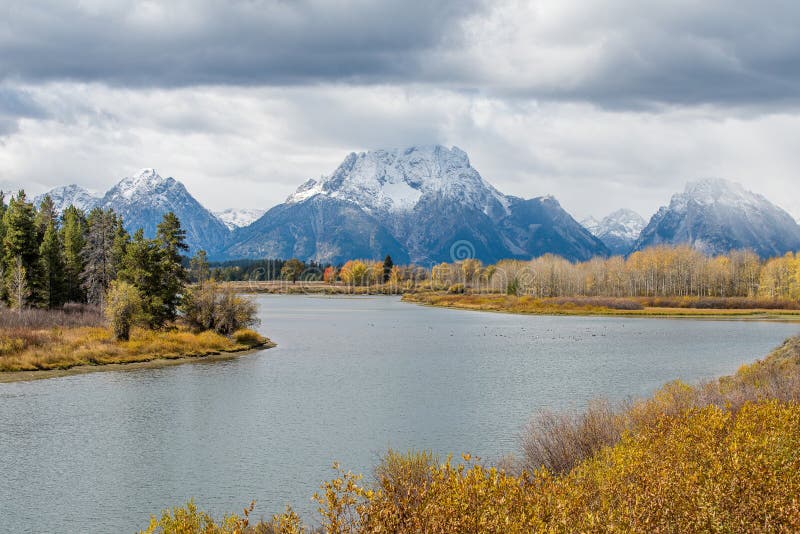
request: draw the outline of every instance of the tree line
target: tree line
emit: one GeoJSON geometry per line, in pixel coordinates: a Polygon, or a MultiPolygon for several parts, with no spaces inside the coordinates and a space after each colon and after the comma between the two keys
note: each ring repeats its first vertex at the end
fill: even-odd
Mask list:
{"type": "Polygon", "coordinates": [[[632,254],[626,258],[619,256],[608,258],[597,257],[584,262],[572,262],[550,253],[531,260],[503,260],[487,266],[475,258],[451,263],[443,262],[427,268],[415,265],[395,266],[389,257],[383,262],[364,260],[351,260],[338,267],[326,266],[322,277],[325,282],[361,286],[390,284],[402,290],[425,289],[500,293],[541,297],[740,297],[800,300],[800,254],[789,253],[784,256],[763,260],[751,250],[734,250],[725,255],[707,256],[689,246],[655,246],[632,254]]]}
{"type": "Polygon", "coordinates": [[[226,334],[255,322],[253,305],[230,292],[208,282],[211,274],[205,251],[200,251],[187,262],[186,233],[176,215],[171,212],[165,214],[158,225],[155,238],[145,238],[142,228],[130,234],[124,227],[122,218],[111,209],[94,208],[87,214],[75,206],[68,207],[59,215],[48,195],[36,207],[28,200],[24,191],[20,191],[7,202],[0,191],[0,280],[0,300],[11,308],[31,307],[57,309],[68,303],[83,303],[103,307],[118,338],[126,339],[132,324],[137,323],[153,329],[160,328],[176,320],[180,309],[189,325],[199,329],[213,329],[226,334]],[[187,288],[188,281],[196,281],[196,288],[187,288]]]}

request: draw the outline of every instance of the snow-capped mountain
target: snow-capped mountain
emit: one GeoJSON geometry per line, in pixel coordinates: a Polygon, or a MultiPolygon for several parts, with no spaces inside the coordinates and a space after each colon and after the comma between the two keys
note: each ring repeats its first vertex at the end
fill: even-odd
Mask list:
{"type": "Polygon", "coordinates": [[[527,258],[549,252],[560,254],[571,259],[583,259],[608,252],[605,246],[569,216],[551,196],[527,200],[503,195],[483,179],[461,149],[432,145],[349,154],[334,172],[317,180],[308,180],[283,204],[273,208],[250,226],[235,231],[226,253],[229,257],[292,257],[337,262],[356,257],[379,258],[389,252],[398,264],[409,261],[424,263],[453,260],[457,254],[466,254],[488,262],[510,257],[527,258]]]}
{"type": "Polygon", "coordinates": [[[596,236],[600,230],[600,226],[601,222],[593,216],[589,216],[581,220],[579,223],[591,233],[596,236]]]}
{"type": "Polygon", "coordinates": [[[170,177],[162,178],[155,169],[144,169],[132,176],[124,178],[107,192],[98,204],[104,208],[112,208],[123,217],[124,225],[128,231],[132,232],[141,227],[146,237],[155,237],[156,228],[165,213],[172,211],[178,216],[186,233],[186,241],[192,251],[203,248],[213,256],[222,248],[229,235],[229,230],[220,220],[198,202],[186,189],[183,184],[170,177]]]}
{"type": "Polygon", "coordinates": [[[646,224],[645,220],[637,213],[628,209],[620,209],[610,214],[598,222],[593,216],[583,220],[581,224],[595,236],[599,238],[609,249],[614,255],[625,255],[630,251],[646,224]]]}
{"type": "Polygon", "coordinates": [[[98,205],[100,198],[93,196],[87,189],[74,184],[57,187],[41,195],[36,196],[33,203],[38,207],[45,196],[49,195],[53,201],[55,209],[59,213],[63,213],[66,208],[72,205],[88,213],[93,208],[98,205]]]}
{"type": "Polygon", "coordinates": [[[800,250],[800,225],[786,212],[762,196],[746,190],[739,184],[721,179],[707,179],[687,184],[684,192],[673,196],[669,205],[661,208],[651,219],[634,246],[634,251],[658,244],[688,244],[707,254],[720,254],[736,249],[751,249],[763,257],[779,256],[789,251],[800,250]]]}
{"type": "Polygon", "coordinates": [[[265,209],[251,208],[228,208],[220,211],[214,211],[213,214],[230,230],[247,226],[262,216],[266,211],[265,209]]]}

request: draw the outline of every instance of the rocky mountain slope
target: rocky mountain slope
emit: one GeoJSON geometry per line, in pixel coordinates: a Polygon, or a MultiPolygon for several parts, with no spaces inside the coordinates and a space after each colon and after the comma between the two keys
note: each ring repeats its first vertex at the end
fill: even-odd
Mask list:
{"type": "Polygon", "coordinates": [[[62,213],[68,206],[73,205],[87,212],[99,204],[101,198],[93,196],[87,189],[74,184],[69,185],[60,186],[34,198],[34,204],[38,207],[46,195],[50,196],[54,203],[54,207],[58,213],[62,213]]]}
{"type": "Polygon", "coordinates": [[[633,250],[640,250],[649,246],[661,244],[688,244],[707,254],[722,254],[734,249],[751,249],[763,257],[779,256],[789,251],[800,250],[800,227],[792,216],[762,196],[746,190],[739,184],[721,179],[707,179],[687,184],[683,193],[674,194],[669,205],[661,208],[651,219],[634,245],[633,250]]]}
{"type": "Polygon", "coordinates": [[[466,153],[457,148],[432,145],[349,154],[334,172],[318,180],[308,180],[282,204],[273,208],[250,226],[235,231],[225,254],[230,257],[294,256],[324,262],[338,262],[357,257],[378,258],[389,252],[397,262],[410,261],[423,264],[460,259],[457,255],[475,257],[489,263],[503,258],[528,258],[550,252],[577,260],[608,254],[607,248],[564,211],[555,199],[548,197],[526,200],[504,195],[484,180],[470,164],[466,153]]]}
{"type": "Polygon", "coordinates": [[[582,220],[581,224],[608,247],[612,254],[619,255],[627,255],[631,250],[647,222],[637,213],[628,209],[620,209],[610,214],[599,221],[592,217],[582,220]]]}
{"type": "Polygon", "coordinates": [[[191,250],[204,249],[213,257],[223,248],[230,233],[227,227],[215,216],[198,202],[186,189],[183,184],[170,177],[161,177],[155,169],[144,169],[132,176],[124,178],[107,192],[98,204],[104,208],[112,208],[123,217],[126,229],[132,232],[141,227],[147,237],[155,236],[157,225],[165,213],[172,211],[177,215],[186,231],[186,241],[191,250]]]}

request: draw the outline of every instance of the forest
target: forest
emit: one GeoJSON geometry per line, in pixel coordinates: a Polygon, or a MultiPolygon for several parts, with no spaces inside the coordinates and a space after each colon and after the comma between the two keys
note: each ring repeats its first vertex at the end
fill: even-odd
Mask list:
{"type": "Polygon", "coordinates": [[[265,338],[245,329],[257,322],[255,304],[210,280],[210,270],[203,250],[188,261],[185,233],[178,218],[172,212],[164,214],[154,238],[146,238],[140,228],[131,235],[125,230],[122,219],[112,210],[94,209],[87,214],[71,205],[60,215],[47,195],[37,207],[28,201],[23,190],[6,201],[0,192],[0,299],[5,306],[0,310],[0,371],[64,368],[76,365],[134,361],[236,349],[266,343],[265,338]],[[131,341],[131,332],[136,330],[138,338],[131,341]]]}

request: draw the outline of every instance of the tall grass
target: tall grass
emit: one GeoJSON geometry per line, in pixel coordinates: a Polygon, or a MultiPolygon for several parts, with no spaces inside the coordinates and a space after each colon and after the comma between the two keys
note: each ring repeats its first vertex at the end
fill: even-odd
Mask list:
{"type": "MultiPolygon", "coordinates": [[[[742,367],[735,375],[695,386],[676,382],[666,385],[650,399],[614,406],[604,401],[593,402],[584,413],[542,414],[529,425],[525,441],[526,469],[521,472],[498,469],[466,455],[458,463],[449,458],[440,463],[428,453],[390,451],[375,470],[375,482],[366,485],[362,477],[335,466],[336,477],[322,485],[316,496],[324,533],[364,533],[383,532],[443,534],[453,532],[524,533],[539,532],[800,532],[800,338],[793,338],[762,361],[742,367]]],[[[239,532],[296,534],[309,531],[292,510],[250,526],[247,513],[216,523],[191,503],[152,520],[148,533],[239,532]],[[191,515],[209,521],[202,529],[182,528],[173,518],[190,518],[180,524],[191,525],[191,515]]]]}
{"type": "Polygon", "coordinates": [[[95,306],[78,304],[66,304],[63,308],[53,310],[30,308],[19,310],[14,310],[4,307],[0,308],[0,330],[7,329],[26,329],[30,330],[56,328],[89,327],[101,326],[105,324],[105,320],[99,307],[95,306]]]}
{"type": "Polygon", "coordinates": [[[269,341],[255,332],[244,330],[239,331],[231,338],[209,331],[196,333],[186,330],[153,331],[141,328],[133,328],[129,341],[117,341],[106,327],[77,327],[34,331],[17,329],[0,331],[0,371],[27,371],[65,369],[81,365],[100,365],[116,363],[130,363],[150,361],[158,359],[174,359],[186,357],[196,357],[243,350],[264,344],[269,341]]]}

